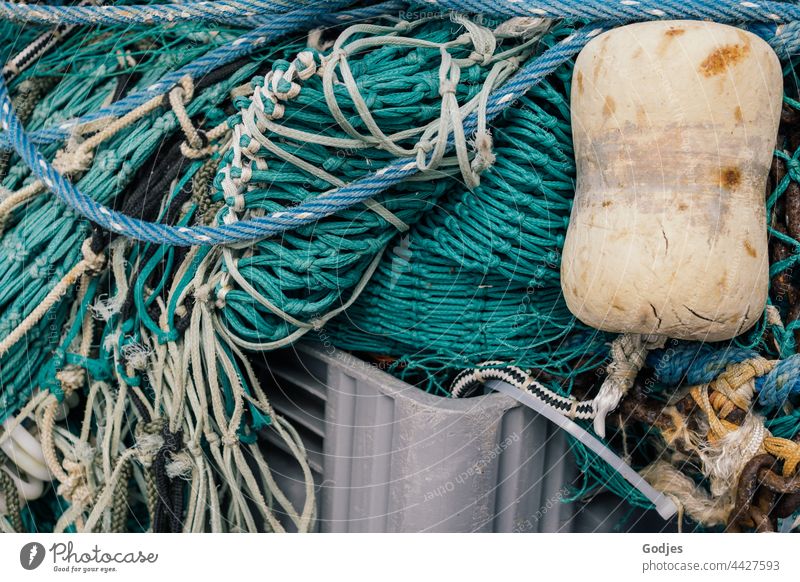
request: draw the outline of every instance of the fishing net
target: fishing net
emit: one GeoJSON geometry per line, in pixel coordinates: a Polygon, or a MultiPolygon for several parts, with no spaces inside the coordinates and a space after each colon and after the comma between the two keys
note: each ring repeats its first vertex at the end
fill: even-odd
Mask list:
{"type": "MultiPolygon", "coordinates": [[[[279,505],[301,531],[309,528],[314,516],[314,494],[309,489],[305,505],[295,510],[274,482],[257,442],[258,430],[277,430],[312,484],[302,443],[292,428],[270,408],[244,350],[269,349],[287,344],[345,308],[363,289],[392,234],[407,230],[450,186],[457,172],[476,180],[483,167],[463,165],[463,156],[445,156],[444,147],[462,117],[485,107],[486,96],[535,50],[536,40],[512,34],[499,42],[490,30],[458,17],[352,26],[307,48],[307,38],[259,54],[272,71],[250,79],[259,60],[254,57],[195,82],[182,82],[165,98],[147,102],[104,131],[103,118],[64,146],[46,145],[47,154],[99,203],[111,202],[127,214],[175,225],[222,223],[291,206],[384,166],[402,153],[432,154],[420,179],[404,183],[363,205],[277,238],[238,248],[180,248],[137,243],[107,235],[44,194],[42,183],[31,178],[22,163],[11,161],[4,185],[13,193],[2,241],[10,255],[3,281],[6,304],[2,323],[26,340],[10,339],[5,357],[4,417],[34,413],[46,464],[55,478],[55,489],[27,505],[32,516],[55,511],[56,518],[36,526],[58,530],[125,529],[134,517],[137,527],[163,531],[281,530],[273,509],[279,505]],[[40,270],[58,266],[48,277],[30,268],[32,256],[40,270]],[[323,63],[336,60],[326,74],[316,74],[323,63]],[[109,244],[107,265],[101,249],[109,244]],[[187,479],[192,494],[183,495],[187,479]]],[[[197,55],[177,48],[196,47],[197,32],[171,29],[126,36],[127,42],[109,51],[108,35],[98,31],[81,42],[69,42],[17,81],[36,90],[26,128],[33,132],[58,109],[58,123],[90,113],[144,87],[197,55]],[[82,78],[92,70],[92,85],[82,78]]],[[[206,38],[229,43],[225,30],[206,38]]],[[[23,88],[18,100],[33,92],[23,88]]]]}
{"type": "MultiPolygon", "coordinates": [[[[395,17],[400,3],[344,9],[335,2],[323,17],[291,12],[279,34],[272,29],[284,14],[248,24],[185,21],[78,28],[62,25],[48,32],[0,20],[6,44],[0,48],[14,109],[46,159],[94,200],[129,216],[203,236],[198,227],[236,227],[262,217],[287,221],[279,235],[226,245],[177,246],[139,241],[92,223],[50,194],[51,186],[8,148],[0,152],[0,418],[5,453],[0,480],[3,531],[272,531],[313,529],[317,503],[307,453],[296,429],[270,406],[252,362],[265,352],[324,335],[340,347],[382,362],[389,372],[434,394],[449,398],[455,374],[490,360],[520,367],[560,397],[590,398],[604,379],[611,337],[581,325],[568,311],[560,291],[560,257],[575,187],[568,95],[573,61],[565,57],[526,90],[496,98],[531,63],[545,61],[582,34],[579,22],[528,18],[490,23],[463,15],[432,15],[408,21],[395,17]],[[303,476],[306,500],[297,507],[275,481],[262,437],[269,430],[294,458],[303,476]],[[351,185],[386,178],[357,203],[318,218],[314,213],[351,185]]],[[[727,367],[766,356],[783,360],[754,380],[765,425],[775,437],[793,438],[797,434],[795,354],[800,312],[795,264],[800,258],[800,133],[794,65],[787,58],[784,120],[767,202],[771,224],[771,300],[766,314],[754,329],[724,346],[676,342],[651,355],[642,377],[650,399],[663,408],[677,386],[713,382],[727,367]]],[[[627,401],[623,419],[605,441],[638,470],[653,475],[653,461],[665,456],[664,438],[642,414],[643,401],[627,401]]],[[[584,480],[571,498],[584,498],[605,487],[637,506],[650,502],[584,445],[571,446],[584,480]]],[[[702,486],[704,467],[682,464],[682,475],[702,486]]]]}
{"type": "MultiPolygon", "coordinates": [[[[598,366],[606,355],[604,334],[585,328],[568,312],[560,290],[560,256],[571,206],[575,171],[571,140],[568,97],[572,68],[568,63],[530,91],[493,126],[495,164],[482,175],[480,186],[472,190],[457,185],[407,233],[397,235],[388,248],[369,285],[353,306],[330,326],[332,341],[341,348],[393,357],[391,370],[407,380],[422,375],[425,389],[444,395],[453,373],[488,360],[499,360],[568,379],[598,366]]],[[[559,27],[542,39],[542,46],[549,46],[575,31],[569,27],[559,27]]]]}

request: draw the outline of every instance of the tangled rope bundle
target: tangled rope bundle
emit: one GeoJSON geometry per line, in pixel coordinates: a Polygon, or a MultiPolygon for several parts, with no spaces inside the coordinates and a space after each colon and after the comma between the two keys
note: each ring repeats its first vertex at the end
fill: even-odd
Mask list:
{"type": "Polygon", "coordinates": [[[663,350],[653,355],[652,362],[662,377],[666,374],[686,375],[689,380],[707,379],[712,369],[729,364],[710,381],[688,387],[672,396],[665,407],[656,408],[649,398],[640,393],[626,400],[626,412],[633,418],[647,421],[663,439],[666,449],[656,460],[643,469],[642,474],[658,489],[673,497],[692,520],[705,526],[726,525],[729,530],[753,528],[759,531],[776,531],[778,518],[790,518],[797,510],[798,501],[795,475],[800,458],[800,442],[772,435],[763,416],[753,411],[754,397],[758,393],[764,401],[772,398],[785,361],[776,363],[743,350],[709,352],[701,348],[699,353],[688,346],[670,352],[663,350]],[[694,482],[691,477],[701,474],[708,483],[708,490],[694,482]]]}
{"type": "MultiPolygon", "coordinates": [[[[19,43],[0,47],[6,66],[0,96],[2,195],[0,199],[0,449],[0,528],[4,531],[252,531],[314,528],[315,498],[307,456],[300,435],[269,404],[251,359],[328,325],[340,346],[394,360],[392,372],[441,392],[454,372],[496,358],[540,379],[541,393],[560,406],[584,421],[609,339],[579,325],[568,313],[558,292],[559,252],[570,208],[574,177],[567,97],[572,58],[589,39],[615,24],[642,19],[699,17],[750,25],[786,59],[798,48],[800,10],[787,3],[683,3],[519,2],[443,0],[429,4],[444,9],[486,11],[499,20],[491,26],[461,13],[406,22],[395,16],[406,4],[227,2],[111,6],[29,6],[0,2],[0,15],[43,25],[35,28],[1,20],[2,32],[19,43]],[[297,461],[306,482],[305,502],[296,508],[276,483],[260,441],[271,430],[297,461]],[[277,40],[297,30],[301,40],[277,40]]],[[[700,524],[766,530],[794,513],[797,416],[795,412],[797,299],[793,273],[800,233],[795,90],[787,82],[786,117],[771,184],[773,305],[761,325],[737,341],[738,351],[705,347],[664,364],[659,351],[642,367],[655,382],[648,401],[635,384],[620,404],[628,420],[607,440],[700,524]],[[666,390],[691,385],[682,401],[669,401],[666,390]]],[[[604,486],[640,505],[647,502],[578,444],[573,448],[587,481],[580,495],[604,486]]]]}
{"type": "MultiPolygon", "coordinates": [[[[247,492],[230,472],[210,469],[196,433],[184,437],[180,412],[170,427],[160,411],[161,385],[152,388],[138,376],[149,363],[153,348],[143,342],[135,308],[150,277],[135,277],[140,255],[150,259],[151,251],[116,239],[108,261],[104,249],[109,239],[43,194],[42,183],[29,178],[24,166],[12,159],[3,186],[15,192],[4,200],[4,324],[9,327],[2,340],[4,442],[11,456],[6,474],[27,503],[16,511],[11,501],[18,493],[4,495],[14,531],[37,529],[123,531],[150,526],[154,531],[193,531],[264,528],[281,529],[269,506],[288,501],[278,493],[264,498],[262,491],[274,483],[265,463],[258,464],[259,483],[248,496],[261,501],[258,527],[242,495],[247,492]],[[194,485],[184,501],[184,484],[191,479],[194,485]],[[220,473],[230,478],[228,487],[217,483],[220,473]],[[35,422],[25,428],[22,423],[29,415],[35,422]],[[140,295],[125,292],[139,284],[140,295]],[[41,485],[54,480],[53,490],[41,485]]],[[[230,101],[230,91],[251,75],[255,64],[247,60],[193,84],[187,77],[166,99],[158,95],[119,118],[82,126],[63,149],[49,151],[63,171],[104,202],[121,189],[123,210],[168,219],[169,202],[174,202],[171,181],[189,165],[180,162],[181,144],[189,152],[186,120],[199,115],[205,123],[220,125],[229,115],[217,106],[230,101]],[[162,157],[170,158],[166,175],[156,174],[162,157]]],[[[160,66],[143,66],[132,56],[120,58],[98,53],[91,42],[73,49],[79,51],[72,66],[96,72],[93,85],[72,74],[56,85],[46,77],[20,76],[20,101],[38,90],[40,100],[27,107],[33,129],[55,109],[66,118],[82,115],[151,82],[209,49],[191,44],[183,49],[183,60],[171,51],[174,42],[153,32],[150,38],[163,40],[160,66]]],[[[299,529],[308,529],[315,504],[312,493],[302,515],[295,518],[299,529]]],[[[175,38],[191,38],[196,25],[184,25],[185,31],[170,29],[175,38]]],[[[275,418],[275,429],[293,442],[292,430],[275,418]]],[[[221,463],[244,463],[240,454],[233,459],[219,459],[221,463]]],[[[138,302],[144,314],[154,297],[138,302]]],[[[302,447],[293,446],[299,460],[305,457],[302,447]]],[[[161,258],[171,249],[164,248],[153,254],[161,258]]],[[[189,178],[198,171],[197,164],[190,168],[189,178]]],[[[261,407],[270,410],[261,395],[261,407]]]]}
{"type": "MultiPolygon", "coordinates": [[[[37,379],[3,409],[10,415],[25,406],[9,423],[14,430],[32,413],[48,471],[58,484],[56,501],[66,504],[53,528],[86,531],[125,527],[130,505],[154,531],[283,530],[274,510],[277,505],[299,531],[313,526],[314,496],[303,446],[293,429],[270,408],[242,348],[264,338],[265,332],[231,325],[242,314],[246,323],[272,324],[278,344],[293,339],[282,318],[253,317],[250,305],[261,296],[285,302],[284,272],[271,284],[257,261],[290,258],[291,239],[238,249],[193,248],[133,244],[125,239],[109,239],[99,229],[76,232],[84,241],[73,261],[77,270],[43,291],[49,302],[66,306],[56,355],[38,369],[37,379]],[[266,429],[277,431],[303,468],[309,488],[304,506],[296,511],[273,481],[267,462],[258,450],[257,432],[266,429]],[[69,429],[70,403],[83,410],[77,433],[69,429]],[[65,297],[80,279],[72,309],[65,297]],[[184,481],[191,482],[189,497],[184,492],[184,481]]],[[[278,57],[270,74],[256,79],[249,90],[239,85],[250,69],[247,62],[196,84],[185,78],[166,98],[152,98],[107,125],[83,125],[89,139],[76,139],[50,155],[64,175],[91,177],[96,168],[118,172],[117,182],[104,182],[123,191],[122,213],[178,226],[229,221],[301,201],[342,182],[327,170],[363,173],[400,153],[415,151],[425,179],[395,189],[410,192],[402,205],[393,198],[366,201],[365,208],[294,235],[297,254],[309,260],[309,245],[323,243],[318,265],[329,272],[309,281],[306,266],[297,266],[294,304],[316,301],[315,309],[331,307],[347,289],[332,288],[322,301],[314,297],[320,281],[347,281],[347,270],[364,282],[365,259],[374,264],[392,233],[416,220],[429,203],[447,190],[447,176],[460,171],[476,183],[487,162],[470,153],[459,119],[475,111],[485,123],[487,97],[533,49],[535,39],[508,36],[501,50],[491,30],[458,17],[387,26],[356,26],[345,30],[327,56],[323,47],[288,46],[278,57]],[[359,241],[342,260],[333,255],[355,234],[372,233],[376,242],[359,241]],[[103,155],[128,156],[127,172],[119,173],[120,158],[98,167],[103,155]],[[229,96],[241,112],[226,122],[223,101],[229,96]],[[455,158],[444,155],[452,135],[458,143],[455,158]],[[332,127],[328,135],[308,131],[322,123],[332,127]],[[337,76],[346,71],[353,83],[343,88],[337,76]],[[399,64],[409,75],[404,81],[394,78],[399,64]],[[407,127],[412,112],[419,119],[419,128],[407,127]],[[372,37],[378,49],[362,55],[372,37]],[[439,58],[439,65],[429,68],[429,54],[439,58]],[[333,157],[345,146],[349,152],[343,159],[333,157]],[[374,114],[362,107],[380,105],[374,114]],[[343,166],[325,168],[325,160],[343,166]],[[272,185],[285,184],[284,195],[272,185]],[[146,133],[149,123],[160,133],[146,133]],[[321,112],[333,111],[326,122],[321,112]]],[[[26,190],[9,181],[17,208],[30,199],[55,213],[64,212],[58,202],[38,196],[51,179],[44,177],[26,190]]],[[[8,352],[49,312],[46,305],[26,314],[4,341],[8,352]]],[[[482,156],[492,156],[488,134],[479,147],[482,156]]],[[[80,181],[77,185],[97,190],[96,183],[80,181]]],[[[11,218],[9,234],[20,227],[11,218]]]]}

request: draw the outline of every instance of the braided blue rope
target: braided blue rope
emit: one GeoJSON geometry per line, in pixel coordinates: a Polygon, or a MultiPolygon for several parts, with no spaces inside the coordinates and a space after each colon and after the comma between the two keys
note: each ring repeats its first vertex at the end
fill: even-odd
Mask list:
{"type": "MultiPolygon", "coordinates": [[[[28,137],[14,112],[5,84],[0,80],[0,123],[8,135],[14,148],[36,176],[63,202],[84,216],[102,227],[127,237],[155,243],[181,246],[219,244],[257,240],[318,220],[373,197],[389,187],[417,173],[417,164],[414,158],[404,158],[377,172],[337,190],[331,191],[295,207],[266,216],[219,226],[176,227],[146,222],[114,211],[94,201],[57,172],[38,150],[28,137]]],[[[487,121],[492,119],[569,58],[577,54],[590,38],[603,31],[602,25],[585,28],[556,45],[528,64],[490,97],[487,109],[487,121]]],[[[466,133],[473,132],[477,125],[477,117],[474,113],[465,120],[464,127],[466,133]]]]}
{"type": "MultiPolygon", "coordinates": [[[[377,9],[384,10],[397,6],[398,2],[383,3],[370,9],[363,9],[336,14],[335,11],[349,4],[353,0],[324,0],[311,7],[305,7],[292,12],[271,17],[268,23],[244,34],[231,43],[217,48],[198,58],[189,64],[162,77],[159,81],[116,102],[84,116],[64,122],[57,127],[48,128],[31,133],[29,137],[33,143],[44,145],[63,140],[70,137],[73,127],[110,116],[122,116],[156,96],[167,92],[187,75],[196,81],[214,70],[251,53],[269,41],[292,32],[305,29],[319,22],[332,22],[330,20],[364,18],[375,15],[377,9]]],[[[0,137],[0,149],[9,149],[11,145],[7,135],[3,133],[0,137]]]]}
{"type": "Polygon", "coordinates": [[[750,27],[750,31],[763,38],[768,38],[771,46],[781,60],[785,60],[794,55],[800,54],[800,21],[794,21],[783,25],[777,26],[774,24],[755,24],[750,27]]]}
{"type": "MultiPolygon", "coordinates": [[[[647,0],[610,2],[606,0],[520,0],[512,2],[505,0],[427,0],[428,4],[438,4],[447,9],[507,16],[540,16],[550,18],[567,18],[601,20],[618,23],[642,20],[699,18],[725,22],[787,22],[800,19],[800,7],[790,3],[769,1],[693,0],[647,0]]],[[[0,1],[0,17],[32,23],[47,24],[111,25],[141,23],[175,22],[182,20],[226,22],[233,18],[247,19],[309,5],[307,1],[289,0],[283,2],[268,0],[213,0],[209,1],[192,1],[180,4],[75,6],[26,5],[0,1]]]]}
{"type": "Polygon", "coordinates": [[[280,13],[310,5],[310,1],[287,0],[283,1],[263,0],[214,0],[210,1],[189,1],[177,4],[123,5],[91,5],[57,6],[42,4],[31,5],[8,2],[0,2],[0,17],[29,24],[114,25],[169,23],[184,21],[229,22],[235,18],[246,26],[249,19],[267,14],[280,13]]]}
{"type": "Polygon", "coordinates": [[[787,358],[779,361],[770,373],[756,381],[756,388],[759,392],[759,402],[768,410],[775,410],[784,404],[790,396],[800,394],[800,354],[795,354],[787,358]]]}
{"type": "Polygon", "coordinates": [[[614,0],[560,0],[556,2],[549,0],[425,0],[430,4],[437,5],[443,9],[478,12],[502,17],[525,16],[536,16],[550,18],[574,18],[594,20],[602,19],[615,24],[621,24],[636,21],[671,19],[702,19],[725,23],[751,23],[750,31],[767,40],[782,60],[800,53],[800,5],[786,2],[735,0],[614,0]]]}
{"type": "Polygon", "coordinates": [[[756,351],[739,348],[732,346],[721,349],[716,349],[706,344],[686,343],[677,347],[653,351],[648,356],[646,364],[654,370],[654,377],[657,381],[672,386],[676,386],[683,380],[690,385],[695,385],[709,383],[722,373],[730,363],[736,363],[760,356],[756,351]]]}
{"type": "MultiPolygon", "coordinates": [[[[316,12],[315,23],[332,24],[373,17],[399,10],[407,4],[399,0],[388,2],[337,14],[329,13],[347,2],[335,2],[328,0],[283,16],[272,17],[259,28],[247,33],[229,45],[218,48],[185,67],[166,76],[146,89],[126,97],[110,105],[82,117],[65,122],[59,126],[32,132],[29,137],[35,144],[44,145],[69,138],[72,127],[111,115],[116,116],[124,115],[156,95],[169,91],[184,75],[197,79],[211,71],[253,51],[263,43],[262,37],[299,29],[309,23],[301,18],[316,12]]],[[[610,14],[612,23],[659,18],[652,13],[662,2],[649,1],[639,3],[636,11],[625,4],[620,4],[621,12],[615,12],[604,3],[570,0],[554,6],[552,0],[533,3],[530,7],[531,13],[538,14],[548,6],[546,14],[575,15],[587,18],[597,14],[610,14]]],[[[781,19],[769,18],[773,25],[755,24],[751,29],[770,43],[779,55],[784,57],[800,52],[800,26],[794,22],[776,30],[775,23],[781,19]]],[[[702,10],[707,3],[695,1],[683,4],[684,12],[669,12],[673,17],[709,17],[706,12],[726,21],[745,20],[745,15],[735,8],[739,2],[720,3],[712,12],[702,10]],[[728,13],[720,8],[729,5],[728,13]]],[[[431,4],[439,4],[443,11],[452,6],[462,10],[477,10],[483,3],[466,0],[429,0],[431,4]]],[[[530,16],[518,7],[528,5],[495,1],[486,6],[507,17],[519,13],[530,16]]],[[[10,149],[10,144],[6,135],[0,135],[0,149],[10,149]]]]}
{"type": "Polygon", "coordinates": [[[426,4],[437,5],[447,9],[468,12],[474,12],[497,16],[514,16],[602,20],[617,24],[635,21],[666,19],[707,19],[719,22],[787,22],[800,19],[800,6],[786,2],[727,0],[535,0],[426,0],[426,4]]]}
{"type": "MultiPolygon", "coordinates": [[[[664,349],[652,352],[648,357],[647,364],[654,369],[654,379],[671,386],[677,386],[685,377],[685,384],[694,385],[709,383],[721,374],[730,364],[737,363],[760,356],[756,351],[734,347],[716,349],[705,344],[688,343],[675,348],[664,349]]],[[[755,387],[758,394],[759,403],[766,412],[774,411],[784,404],[790,396],[800,395],[800,354],[796,354],[779,361],[769,373],[756,379],[755,387]]]]}

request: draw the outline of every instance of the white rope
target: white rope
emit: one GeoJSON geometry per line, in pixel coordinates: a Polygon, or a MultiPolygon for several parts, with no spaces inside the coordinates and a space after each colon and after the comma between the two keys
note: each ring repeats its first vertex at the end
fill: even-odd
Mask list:
{"type": "Polygon", "coordinates": [[[605,436],[605,417],[618,406],[621,400],[633,385],[637,375],[644,365],[648,351],[660,348],[664,346],[666,338],[662,336],[654,336],[635,334],[622,334],[613,341],[611,347],[611,361],[607,367],[607,376],[597,395],[594,400],[595,411],[594,430],[601,438],[605,436]]]}

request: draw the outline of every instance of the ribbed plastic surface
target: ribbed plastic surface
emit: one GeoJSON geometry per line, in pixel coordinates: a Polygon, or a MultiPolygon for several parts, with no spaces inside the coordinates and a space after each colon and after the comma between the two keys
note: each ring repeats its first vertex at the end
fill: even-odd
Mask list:
{"type": "MultiPolygon", "coordinates": [[[[576,475],[564,434],[547,421],[506,396],[495,394],[461,400],[432,396],[385,373],[345,352],[303,345],[271,354],[263,369],[265,388],[275,409],[291,421],[304,439],[316,483],[319,503],[318,529],[323,532],[506,532],[611,531],[628,510],[617,501],[597,501],[590,505],[561,503],[576,475]]],[[[278,482],[297,505],[302,505],[304,491],[297,465],[279,443],[268,436],[268,458],[278,482]]]]}

